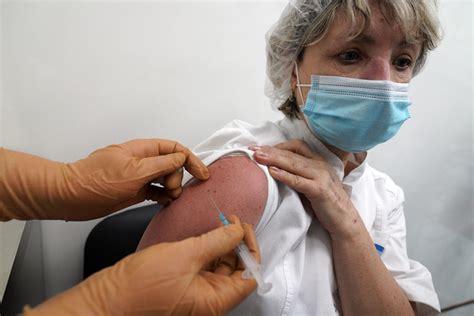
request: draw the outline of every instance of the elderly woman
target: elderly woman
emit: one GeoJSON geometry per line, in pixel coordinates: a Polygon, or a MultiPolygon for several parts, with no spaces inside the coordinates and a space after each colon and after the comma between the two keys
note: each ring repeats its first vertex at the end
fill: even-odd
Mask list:
{"type": "Polygon", "coordinates": [[[264,280],[274,285],[267,294],[254,293],[230,313],[237,315],[395,315],[430,314],[440,309],[429,270],[407,257],[403,191],[385,174],[372,168],[367,162],[367,151],[393,137],[409,117],[408,84],[422,67],[428,52],[436,47],[440,36],[434,0],[302,0],[289,3],[280,18],[267,35],[267,73],[270,83],[267,92],[272,101],[287,117],[278,122],[267,122],[257,127],[240,121],[233,121],[194,149],[209,167],[211,178],[206,183],[189,182],[180,199],[168,206],[153,219],[143,237],[139,249],[158,242],[177,240],[207,231],[217,225],[217,214],[209,197],[227,213],[234,213],[255,226],[261,250],[264,280]]]}

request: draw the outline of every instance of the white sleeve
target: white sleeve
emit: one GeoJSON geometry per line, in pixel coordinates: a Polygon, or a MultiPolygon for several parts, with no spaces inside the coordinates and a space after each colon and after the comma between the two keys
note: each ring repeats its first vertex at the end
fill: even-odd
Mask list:
{"type": "MultiPolygon", "coordinates": [[[[278,204],[278,190],[276,182],[269,173],[267,166],[256,163],[253,157],[253,152],[247,149],[249,145],[272,145],[286,140],[279,128],[273,123],[268,121],[258,126],[255,126],[239,120],[234,120],[219,130],[214,133],[208,138],[196,146],[193,150],[197,157],[201,159],[204,164],[208,166],[217,160],[225,156],[234,155],[243,155],[254,161],[259,168],[264,172],[267,180],[267,200],[260,220],[255,230],[258,238],[260,234],[263,231],[273,215],[276,211],[278,204]]],[[[183,178],[184,184],[193,179],[192,175],[186,171],[183,178]]]]}
{"type": "Polygon", "coordinates": [[[435,315],[439,313],[440,309],[439,301],[433,285],[431,274],[428,269],[418,262],[408,258],[406,242],[406,225],[403,207],[404,198],[403,197],[403,191],[397,185],[394,194],[395,194],[397,203],[393,209],[389,212],[385,228],[387,235],[387,239],[384,252],[381,257],[386,266],[399,285],[405,293],[410,301],[417,303],[417,307],[418,315],[435,315]]]}
{"type": "Polygon", "coordinates": [[[221,129],[212,134],[211,136],[196,146],[193,150],[198,157],[203,160],[219,151],[225,151],[240,148],[246,148],[251,145],[272,145],[285,140],[284,136],[277,126],[273,123],[268,121],[259,126],[255,126],[239,120],[233,120],[221,129]]]}

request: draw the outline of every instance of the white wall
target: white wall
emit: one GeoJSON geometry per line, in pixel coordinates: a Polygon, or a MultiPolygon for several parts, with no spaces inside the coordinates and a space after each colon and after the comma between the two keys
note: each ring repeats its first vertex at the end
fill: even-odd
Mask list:
{"type": "MultiPolygon", "coordinates": [[[[41,224],[37,221],[30,221],[26,223],[21,239],[20,245],[16,251],[16,255],[12,269],[10,273],[7,287],[0,306],[0,314],[4,316],[15,315],[19,315],[26,303],[33,307],[45,300],[45,289],[43,267],[43,257],[41,233],[41,224]]],[[[12,233],[8,238],[11,243],[12,233]]]]}
{"type": "MultiPolygon", "coordinates": [[[[281,4],[237,3],[107,2],[38,2],[8,1],[4,4],[5,17],[4,60],[5,88],[6,146],[63,161],[72,161],[83,157],[98,147],[139,137],[156,137],[176,139],[192,147],[230,120],[237,118],[252,122],[279,117],[277,113],[271,111],[263,94],[264,78],[264,33],[280,12],[281,4]]],[[[78,283],[82,276],[82,251],[87,234],[97,221],[82,223],[70,223],[52,221],[43,223],[44,268],[47,297],[78,283]]]]}
{"type": "MultiPolygon", "coordinates": [[[[3,3],[4,125],[4,146],[63,161],[72,161],[83,157],[98,147],[138,137],[159,137],[176,139],[189,146],[193,146],[231,119],[238,118],[251,122],[281,117],[271,110],[263,94],[265,68],[264,33],[279,15],[284,3],[263,1],[235,2],[160,2],[73,1],[61,2],[33,1],[7,1],[3,3]]],[[[410,255],[421,261],[431,269],[443,306],[474,296],[472,268],[473,239],[472,230],[472,25],[472,2],[451,0],[442,2],[441,15],[446,31],[445,42],[433,53],[425,71],[414,80],[412,117],[395,140],[375,150],[370,156],[372,164],[388,173],[405,189],[409,248],[410,255]]],[[[97,221],[78,223],[49,221],[42,223],[46,295],[50,296],[79,282],[82,271],[82,253],[86,235],[97,221]]]]}
{"type": "Polygon", "coordinates": [[[2,11],[3,7],[1,4],[0,7],[0,146],[3,146],[3,94],[3,68],[2,63],[3,57],[2,59],[3,32],[3,23],[1,23],[2,19],[2,11]]]}
{"type": "MultiPolygon", "coordinates": [[[[3,110],[2,112],[3,104],[3,94],[2,73],[3,73],[2,68],[2,25],[1,21],[2,13],[2,7],[0,4],[0,148],[3,144],[3,110]]],[[[3,296],[4,287],[6,286],[5,281],[5,277],[4,277],[0,275],[0,284],[1,296],[3,296]]],[[[0,244],[4,243],[3,242],[3,230],[1,224],[0,226],[0,244]]],[[[0,259],[0,271],[4,271],[4,265],[2,261],[0,259]]],[[[2,275],[3,273],[4,272],[0,272],[2,275]]]]}

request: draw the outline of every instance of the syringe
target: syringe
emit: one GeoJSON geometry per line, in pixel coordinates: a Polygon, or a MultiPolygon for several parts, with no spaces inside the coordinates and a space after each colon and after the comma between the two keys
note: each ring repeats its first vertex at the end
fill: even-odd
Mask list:
{"type": "MultiPolygon", "coordinates": [[[[246,268],[242,275],[243,278],[248,279],[253,278],[257,281],[258,287],[257,292],[261,295],[267,293],[272,287],[272,283],[265,283],[261,274],[261,265],[257,263],[255,259],[249,250],[246,244],[242,240],[235,250],[236,253],[242,262],[245,268],[246,268]]],[[[227,219],[223,213],[217,206],[212,197],[211,200],[219,214],[219,220],[225,225],[231,224],[227,219]]]]}

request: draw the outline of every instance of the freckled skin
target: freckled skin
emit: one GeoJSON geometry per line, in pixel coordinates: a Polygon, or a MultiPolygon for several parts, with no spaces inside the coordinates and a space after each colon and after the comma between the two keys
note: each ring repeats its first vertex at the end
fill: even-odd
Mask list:
{"type": "Polygon", "coordinates": [[[210,199],[210,196],[226,216],[233,214],[237,215],[242,221],[256,226],[261,218],[267,198],[267,180],[263,171],[250,159],[246,157],[234,156],[220,159],[209,166],[210,178],[206,181],[193,183],[185,187],[180,197],[167,207],[162,209],[152,220],[148,226],[138,246],[137,251],[157,243],[177,241],[193,236],[198,236],[220,226],[217,212],[210,199]]]}

